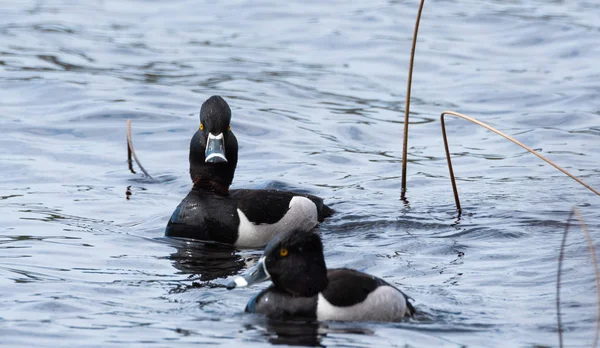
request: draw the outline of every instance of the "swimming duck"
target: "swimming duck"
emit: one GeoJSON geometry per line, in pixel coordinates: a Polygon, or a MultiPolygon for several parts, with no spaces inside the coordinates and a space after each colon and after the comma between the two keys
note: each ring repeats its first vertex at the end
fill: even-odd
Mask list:
{"type": "Polygon", "coordinates": [[[230,127],[231,111],[226,101],[219,96],[212,96],[202,104],[200,115],[200,125],[191,140],[189,157],[191,178],[193,182],[193,188],[173,212],[165,231],[165,236],[180,237],[231,244],[241,248],[251,248],[264,247],[278,232],[291,230],[308,231],[334,212],[320,198],[312,195],[278,190],[252,190],[248,189],[228,190],[234,176],[238,158],[238,147],[237,140],[230,127]]]}
{"type": "Polygon", "coordinates": [[[267,246],[262,257],[244,276],[237,276],[226,285],[228,289],[246,286],[269,279],[274,283],[248,302],[245,311],[263,314],[271,318],[296,317],[326,321],[395,321],[414,314],[415,310],[404,293],[380,278],[351,269],[341,268],[328,270],[325,263],[321,238],[314,232],[291,231],[277,236],[267,246]]]}

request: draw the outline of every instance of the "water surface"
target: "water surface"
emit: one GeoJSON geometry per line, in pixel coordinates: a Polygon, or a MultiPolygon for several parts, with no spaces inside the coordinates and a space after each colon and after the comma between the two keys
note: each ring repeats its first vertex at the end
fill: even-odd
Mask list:
{"type": "MultiPolygon", "coordinates": [[[[337,346],[557,346],[555,287],[558,249],[569,211],[577,205],[596,240],[600,220],[598,197],[516,146],[487,131],[453,118],[447,121],[464,212],[460,218],[455,210],[440,134],[439,113],[449,108],[481,119],[540,151],[596,188],[600,187],[600,65],[600,5],[591,1],[427,1],[422,19],[414,75],[408,175],[408,205],[399,200],[402,119],[411,37],[417,1],[332,2],[218,1],[8,1],[0,5],[0,232],[0,331],[3,343],[12,346],[163,346],[206,344],[260,346],[282,344],[337,346]],[[349,266],[381,277],[410,293],[421,316],[401,323],[341,323],[309,324],[271,321],[242,312],[246,302],[261,286],[229,292],[222,287],[227,276],[243,271],[261,252],[257,250],[238,251],[163,238],[164,227],[173,209],[190,189],[187,156],[189,140],[197,128],[200,103],[215,93],[224,97],[233,109],[232,126],[241,147],[234,188],[277,187],[302,190],[323,196],[338,212],[320,226],[329,267],[349,266]],[[137,152],[158,183],[127,171],[124,125],[131,118],[137,152]]],[[[567,244],[562,292],[566,345],[590,346],[596,321],[592,262],[579,229],[574,228],[567,244]]]]}

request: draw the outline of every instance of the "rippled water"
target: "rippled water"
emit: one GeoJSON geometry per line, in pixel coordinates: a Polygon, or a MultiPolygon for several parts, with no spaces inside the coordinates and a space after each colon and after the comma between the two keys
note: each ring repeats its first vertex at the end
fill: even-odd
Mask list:
{"type": "MultiPolygon", "coordinates": [[[[399,200],[402,117],[412,30],[417,1],[326,2],[218,1],[5,1],[0,5],[0,294],[0,331],[3,344],[14,346],[171,346],[178,343],[262,346],[271,343],[341,346],[557,346],[555,288],[558,248],[570,208],[578,205],[596,241],[600,221],[599,198],[529,154],[489,132],[457,119],[447,120],[464,215],[457,216],[446,169],[439,122],[439,113],[448,108],[482,119],[547,155],[594,187],[600,187],[600,46],[599,3],[591,1],[427,1],[421,23],[414,76],[408,176],[408,205],[399,200]],[[413,296],[419,317],[398,324],[341,323],[313,324],[269,321],[243,312],[246,301],[259,287],[227,292],[223,278],[241,271],[260,254],[260,250],[236,251],[162,237],[169,214],[190,189],[187,156],[189,140],[197,126],[200,103],[213,94],[223,95],[233,110],[232,125],[241,146],[235,188],[269,186],[303,190],[321,195],[338,213],[320,226],[329,267],[349,266],[380,276],[413,296]],[[136,152],[159,183],[154,183],[126,169],[125,119],[132,119],[136,152]]],[[[589,346],[594,338],[595,293],[592,263],[579,229],[574,228],[567,244],[562,293],[566,345],[589,346]]]]}

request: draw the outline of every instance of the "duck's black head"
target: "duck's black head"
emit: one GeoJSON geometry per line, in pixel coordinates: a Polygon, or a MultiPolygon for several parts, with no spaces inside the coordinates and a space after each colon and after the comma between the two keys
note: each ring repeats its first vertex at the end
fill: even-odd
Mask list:
{"type": "Polygon", "coordinates": [[[192,138],[190,145],[190,152],[189,157],[191,178],[194,183],[194,188],[208,188],[217,191],[226,193],[233,179],[235,170],[237,164],[238,148],[237,140],[230,127],[231,111],[226,101],[219,96],[212,96],[203,103],[200,112],[200,126],[192,138]]]}
{"type": "Polygon", "coordinates": [[[278,235],[266,247],[263,255],[256,265],[243,277],[238,277],[228,284],[228,288],[246,286],[264,280],[271,279],[275,287],[297,296],[314,296],[327,287],[327,270],[324,258],[322,241],[315,232],[290,231],[290,232],[278,235]]]}

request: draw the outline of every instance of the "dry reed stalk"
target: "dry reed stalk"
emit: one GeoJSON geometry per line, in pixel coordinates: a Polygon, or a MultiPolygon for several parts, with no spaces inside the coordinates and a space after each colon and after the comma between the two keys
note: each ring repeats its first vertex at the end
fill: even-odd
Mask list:
{"type": "Polygon", "coordinates": [[[136,163],[142,171],[146,176],[153,180],[155,180],[145,169],[139,160],[134,149],[132,141],[131,130],[131,120],[127,119],[127,133],[128,155],[128,162],[129,168],[133,174],[135,172],[133,169],[131,157],[133,154],[133,158],[134,158],[136,163]]]}
{"type": "Polygon", "coordinates": [[[482,122],[475,119],[459,113],[451,111],[444,111],[441,115],[441,125],[447,161],[457,209],[460,213],[461,208],[451,160],[446,133],[444,116],[449,115],[461,118],[469,121],[485,128],[503,137],[520,146],[546,162],[596,194],[600,196],[600,192],[585,183],[581,180],[534,150],[513,138],[494,128],[482,122]]]}
{"type": "Polygon", "coordinates": [[[409,68],[409,71],[407,87],[405,111],[404,126],[403,147],[402,164],[401,199],[405,201],[406,189],[407,160],[408,136],[409,117],[410,105],[410,101],[414,58],[419,25],[422,11],[424,4],[424,0],[421,0],[417,16],[412,40],[412,44],[409,68]]]}
{"type": "Polygon", "coordinates": [[[559,340],[559,347],[563,348],[562,324],[560,306],[560,289],[562,269],[562,265],[564,258],[564,250],[570,225],[573,215],[576,216],[584,233],[588,245],[588,249],[591,256],[594,267],[596,285],[597,299],[596,330],[594,340],[592,347],[597,347],[600,334],[600,276],[594,245],[586,225],[578,209],[575,206],[570,212],[561,243],[559,257],[556,287],[556,299],[557,321],[559,340]]]}

